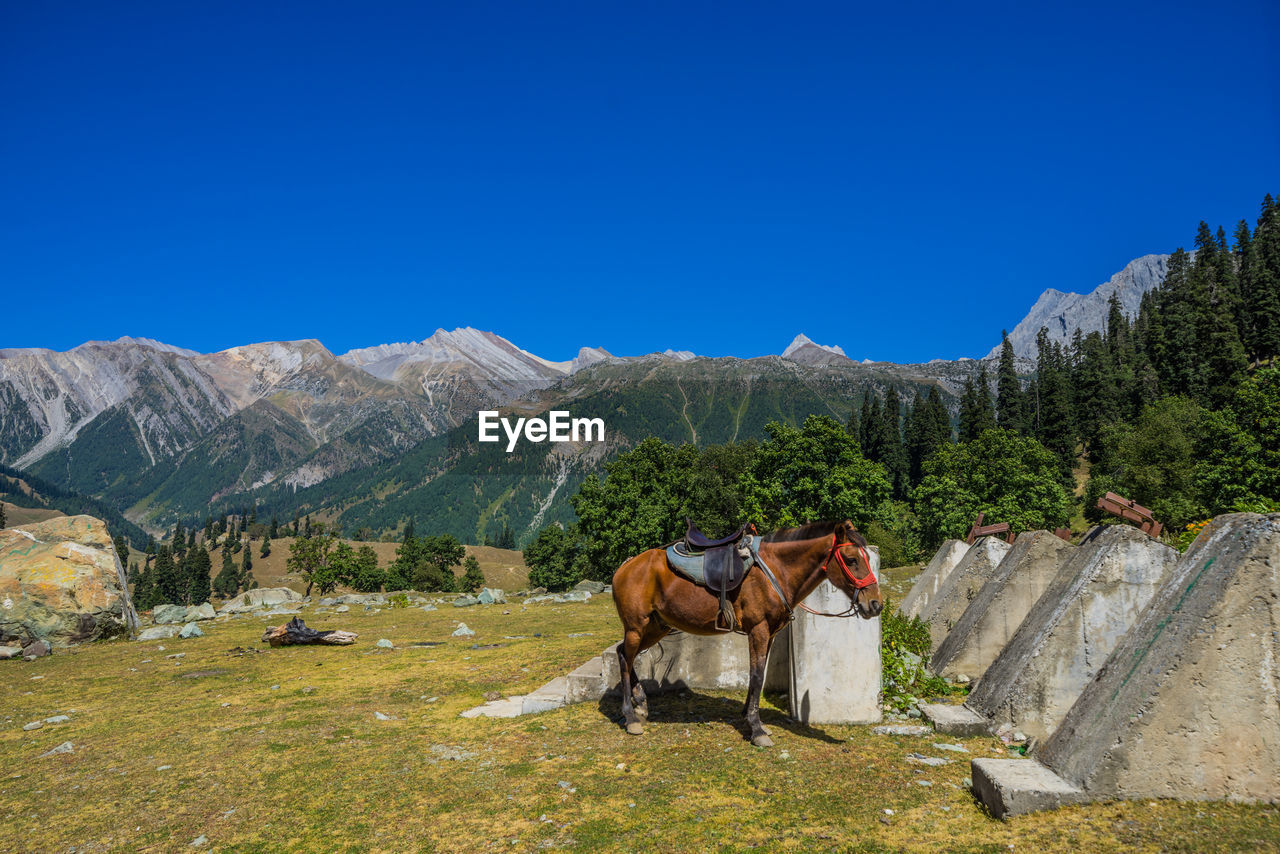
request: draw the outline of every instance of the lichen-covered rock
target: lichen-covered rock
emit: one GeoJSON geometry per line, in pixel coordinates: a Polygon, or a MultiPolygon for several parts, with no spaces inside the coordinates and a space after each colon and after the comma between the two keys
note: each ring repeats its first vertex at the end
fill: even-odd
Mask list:
{"type": "Polygon", "coordinates": [[[137,628],[137,617],[129,600],[127,582],[104,521],[84,515],[58,518],[0,531],[0,641],[20,641],[24,646],[41,639],[56,647],[130,632],[137,628]]]}
{"type": "Polygon", "coordinates": [[[174,624],[186,622],[186,617],[188,606],[167,603],[156,605],[152,610],[152,622],[157,625],[174,624]]]}
{"type": "Polygon", "coordinates": [[[178,635],[180,629],[175,625],[166,625],[162,626],[156,626],[143,630],[137,637],[137,641],[149,641],[169,639],[178,635]]]}
{"type": "Polygon", "coordinates": [[[184,622],[188,622],[215,619],[216,613],[212,604],[208,602],[201,603],[203,604],[189,606],[186,610],[184,622]]]}
{"type": "Polygon", "coordinates": [[[216,610],[222,614],[250,612],[259,608],[276,606],[302,601],[302,596],[298,592],[286,587],[279,588],[266,588],[250,590],[240,594],[224,603],[216,610]]]}
{"type": "Polygon", "coordinates": [[[183,626],[178,635],[183,638],[192,638],[204,636],[204,633],[195,622],[190,622],[183,626]]]}

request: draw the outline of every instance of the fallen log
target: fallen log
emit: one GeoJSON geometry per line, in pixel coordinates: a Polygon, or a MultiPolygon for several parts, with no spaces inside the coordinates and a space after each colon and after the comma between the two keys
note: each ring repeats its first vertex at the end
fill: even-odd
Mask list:
{"type": "Polygon", "coordinates": [[[350,631],[336,630],[318,631],[310,628],[297,616],[286,624],[270,628],[265,631],[262,640],[268,642],[273,647],[285,645],[314,644],[323,644],[346,645],[354,643],[359,634],[350,631]]]}

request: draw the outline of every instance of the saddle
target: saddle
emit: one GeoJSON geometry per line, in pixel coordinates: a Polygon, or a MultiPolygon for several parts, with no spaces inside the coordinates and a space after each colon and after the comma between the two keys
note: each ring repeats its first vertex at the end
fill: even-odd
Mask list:
{"type": "Polygon", "coordinates": [[[690,519],[685,538],[667,548],[668,562],[675,571],[719,597],[720,608],[715,627],[722,631],[736,631],[737,621],[728,595],[740,586],[754,562],[754,527],[746,523],[731,535],[717,539],[709,538],[694,526],[690,519]]]}

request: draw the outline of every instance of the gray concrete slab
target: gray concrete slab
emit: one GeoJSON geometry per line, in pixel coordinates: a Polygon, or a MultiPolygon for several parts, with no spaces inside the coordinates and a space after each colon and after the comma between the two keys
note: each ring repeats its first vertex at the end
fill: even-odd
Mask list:
{"type": "Polygon", "coordinates": [[[971,775],[974,794],[986,805],[994,817],[1003,819],[1035,811],[1058,808],[1067,805],[1086,802],[1090,798],[1083,790],[1069,783],[1034,759],[1012,759],[978,758],[971,761],[971,775]]]}
{"type": "Polygon", "coordinates": [[[937,732],[963,737],[984,735],[988,733],[990,723],[987,718],[963,706],[940,704],[921,704],[919,708],[924,719],[931,723],[937,732]]]}
{"type": "Polygon", "coordinates": [[[933,650],[936,651],[966,610],[969,604],[995,572],[1003,559],[1012,547],[1003,541],[991,536],[981,538],[969,548],[926,608],[922,609],[920,616],[929,626],[933,650]]]}
{"type": "Polygon", "coordinates": [[[992,721],[993,727],[1008,722],[1038,741],[1052,734],[1085,687],[1173,569],[1178,554],[1173,550],[1128,525],[1113,525],[1098,530],[1076,549],[1054,582],[1038,600],[1006,646],[972,690],[965,705],[992,721]]]}
{"type": "Polygon", "coordinates": [[[1034,751],[1039,759],[1065,779],[1097,797],[1219,799],[1280,803],[1280,515],[1234,514],[1214,518],[1180,560],[1140,618],[1114,650],[1051,737],[1034,751]]]}
{"type": "MultiPolygon", "coordinates": [[[[882,673],[880,651],[881,626],[879,617],[867,620],[857,616],[846,618],[822,617],[798,610],[791,627],[790,650],[791,682],[789,696],[790,714],[793,719],[810,724],[854,724],[877,723],[882,719],[879,701],[882,673]]],[[[804,602],[811,608],[828,613],[842,613],[852,604],[845,594],[825,580],[804,602]]],[[[879,570],[879,550],[869,546],[868,552],[874,572],[879,570]]]]}
{"type": "Polygon", "coordinates": [[[1007,552],[991,577],[972,600],[932,657],[930,667],[936,674],[949,678],[965,675],[975,680],[980,679],[1008,642],[1041,595],[1046,591],[1062,570],[1075,547],[1048,531],[1039,530],[1019,533],[1011,550],[1007,552]]]}
{"type": "Polygon", "coordinates": [[[521,714],[531,714],[554,710],[567,705],[568,684],[566,677],[557,677],[524,697],[521,704],[521,714]]]}
{"type": "MultiPolygon", "coordinates": [[[[705,636],[674,632],[648,650],[638,654],[635,664],[636,673],[647,694],[686,689],[745,690],[748,686],[749,655],[747,638],[743,635],[732,633],[705,636]]],[[[789,629],[784,629],[775,639],[770,655],[766,677],[766,690],[786,691],[789,687],[789,629]]],[[[616,692],[621,681],[616,643],[601,654],[605,681],[610,693],[616,692]]]]}
{"type": "Polygon", "coordinates": [[[970,547],[963,540],[949,539],[944,542],[924,569],[917,578],[911,590],[898,607],[898,611],[906,616],[921,616],[931,605],[942,586],[970,547]]]}
{"type": "Polygon", "coordinates": [[[596,656],[573,671],[566,678],[567,682],[566,699],[568,703],[588,702],[598,700],[606,693],[607,687],[604,674],[604,669],[602,656],[596,656]]]}

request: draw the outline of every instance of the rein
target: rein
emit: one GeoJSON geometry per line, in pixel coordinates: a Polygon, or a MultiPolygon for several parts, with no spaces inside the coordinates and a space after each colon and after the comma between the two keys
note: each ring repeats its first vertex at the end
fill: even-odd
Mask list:
{"type": "MultiPolygon", "coordinates": [[[[862,580],[853,575],[840,551],[837,536],[833,533],[831,546],[822,566],[825,574],[829,566],[832,556],[835,556],[842,571],[856,589],[862,589],[878,581],[872,570],[868,555],[863,547],[855,546],[862,555],[868,571],[867,575],[862,580]]],[[[794,609],[787,601],[780,586],[772,572],[758,554],[754,556],[787,609],[789,618],[794,620],[794,609]]],[[[844,613],[834,614],[818,611],[800,602],[795,606],[809,613],[818,616],[846,618],[856,615],[857,607],[856,601],[851,601],[851,606],[844,613]]]]}

